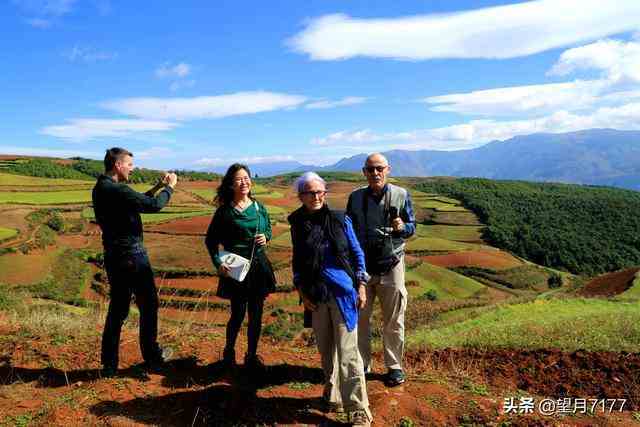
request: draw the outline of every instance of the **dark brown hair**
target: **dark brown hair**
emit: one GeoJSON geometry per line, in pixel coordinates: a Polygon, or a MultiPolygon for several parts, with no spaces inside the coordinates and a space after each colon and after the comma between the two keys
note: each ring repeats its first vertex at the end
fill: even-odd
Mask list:
{"type": "MultiPolygon", "coordinates": [[[[214,200],[218,206],[229,204],[232,202],[234,193],[233,187],[235,175],[239,170],[245,170],[251,179],[251,174],[247,165],[238,163],[234,163],[229,167],[217,189],[217,194],[214,200]]],[[[253,199],[251,191],[248,196],[253,199]]]]}
{"type": "Polygon", "coordinates": [[[111,171],[114,167],[116,162],[120,160],[125,156],[129,156],[133,157],[133,154],[127,150],[119,147],[114,147],[106,150],[104,161],[105,172],[111,171]]]}

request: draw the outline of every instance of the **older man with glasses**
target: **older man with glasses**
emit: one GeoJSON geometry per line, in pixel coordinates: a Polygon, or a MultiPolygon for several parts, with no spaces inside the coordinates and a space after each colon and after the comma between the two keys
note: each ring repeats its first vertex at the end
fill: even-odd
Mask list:
{"type": "Polygon", "coordinates": [[[410,196],[407,190],[387,182],[387,178],[391,169],[386,158],[381,153],[375,153],[368,156],[363,167],[363,172],[368,182],[368,186],[355,190],[349,197],[346,214],[351,218],[360,244],[365,253],[367,271],[372,276],[367,286],[367,304],[360,314],[358,328],[359,349],[364,363],[365,372],[371,372],[371,350],[370,323],[375,297],[380,298],[383,318],[383,337],[384,359],[387,370],[385,382],[388,386],[396,386],[405,382],[405,376],[402,366],[404,343],[404,315],[407,304],[407,293],[405,285],[404,242],[416,232],[415,220],[410,196]]]}

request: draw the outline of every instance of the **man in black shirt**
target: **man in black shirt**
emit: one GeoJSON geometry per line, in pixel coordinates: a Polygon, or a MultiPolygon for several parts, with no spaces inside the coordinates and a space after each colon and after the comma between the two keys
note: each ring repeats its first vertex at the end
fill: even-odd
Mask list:
{"type": "Polygon", "coordinates": [[[102,230],[105,266],[110,284],[110,302],[102,339],[101,361],[103,366],[103,376],[114,376],[118,366],[118,354],[121,328],[128,314],[132,295],[134,295],[140,314],[140,329],[139,336],[141,352],[147,366],[156,367],[164,361],[162,350],[157,342],[157,320],[159,303],[153,275],[148,256],[143,245],[143,229],[140,214],[158,212],[168,203],[177,182],[177,176],[172,173],[168,174],[154,187],[144,194],[136,192],[125,183],[133,169],[133,153],[118,147],[107,150],[104,161],[105,173],[99,177],[92,193],[92,197],[96,220],[102,230]]]}

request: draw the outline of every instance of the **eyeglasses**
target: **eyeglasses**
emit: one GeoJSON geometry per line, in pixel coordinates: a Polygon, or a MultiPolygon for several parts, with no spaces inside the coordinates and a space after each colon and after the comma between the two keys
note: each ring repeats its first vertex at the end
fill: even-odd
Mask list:
{"type": "Polygon", "coordinates": [[[244,177],[242,178],[236,178],[232,181],[235,183],[251,182],[251,179],[248,177],[244,177]]]}
{"type": "Polygon", "coordinates": [[[373,173],[376,171],[380,173],[381,173],[389,166],[368,166],[363,168],[367,173],[373,173]]]}
{"type": "Polygon", "coordinates": [[[299,193],[302,195],[312,196],[314,199],[317,195],[317,197],[322,197],[326,195],[327,191],[326,190],[323,190],[319,191],[306,191],[299,193]]]}

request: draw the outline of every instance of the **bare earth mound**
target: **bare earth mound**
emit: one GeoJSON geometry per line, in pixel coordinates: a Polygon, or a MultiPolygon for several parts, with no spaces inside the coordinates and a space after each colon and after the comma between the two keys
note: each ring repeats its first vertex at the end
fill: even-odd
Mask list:
{"type": "Polygon", "coordinates": [[[479,250],[477,251],[469,251],[457,252],[445,255],[433,255],[421,257],[427,262],[438,266],[447,268],[452,267],[459,267],[464,266],[486,268],[494,270],[506,269],[522,265],[522,262],[508,253],[496,250],[479,250]]]}
{"type": "Polygon", "coordinates": [[[627,290],[631,285],[634,279],[635,275],[640,269],[638,268],[633,268],[624,270],[602,275],[595,278],[586,284],[579,294],[587,297],[608,296],[612,296],[620,294],[627,290]]]}

